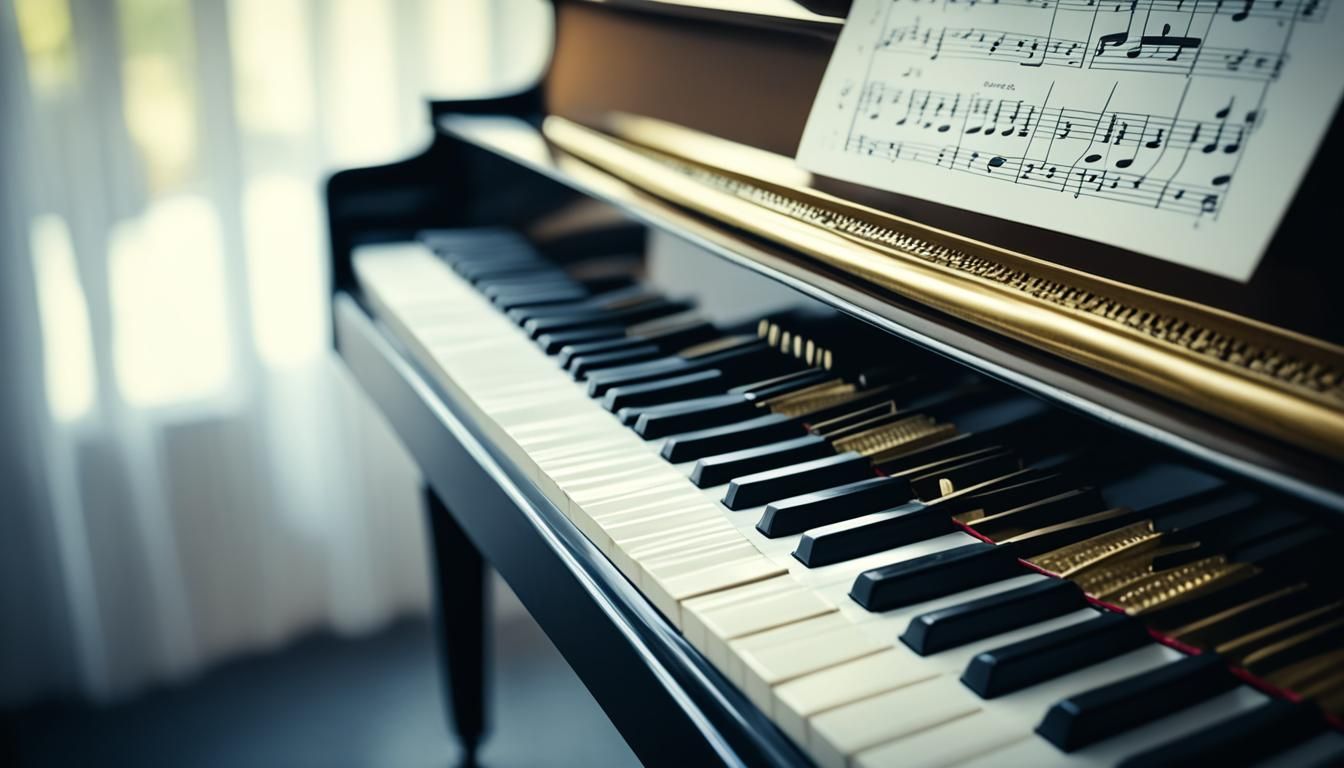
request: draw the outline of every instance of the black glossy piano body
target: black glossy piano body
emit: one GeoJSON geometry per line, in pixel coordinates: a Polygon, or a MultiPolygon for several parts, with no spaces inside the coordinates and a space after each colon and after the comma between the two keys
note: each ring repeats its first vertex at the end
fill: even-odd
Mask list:
{"type": "MultiPolygon", "coordinates": [[[[410,239],[425,230],[507,226],[529,234],[544,252],[562,261],[579,254],[627,255],[642,250],[649,228],[665,231],[714,255],[747,280],[769,281],[890,335],[893,345],[914,345],[1105,426],[1120,446],[1196,466],[1312,511],[1331,526],[1344,508],[1337,458],[1285,444],[894,294],[802,258],[783,244],[754,237],[658,199],[549,143],[542,125],[548,115],[580,116],[599,108],[650,114],[788,155],[836,30],[831,22],[666,7],[657,3],[561,2],[556,59],[544,80],[528,91],[497,98],[429,105],[436,138],[423,154],[397,164],[338,172],[328,184],[335,347],[359,384],[408,448],[423,473],[435,562],[445,674],[453,726],[470,746],[489,726],[484,720],[482,568],[497,569],[581,678],[641,760],[651,765],[808,765],[811,761],[686,640],[485,434],[466,408],[432,380],[372,311],[355,278],[350,259],[357,245],[410,239]],[[708,73],[731,62],[709,60],[696,63],[687,77],[699,90],[672,85],[674,73],[638,59],[599,105],[593,70],[610,59],[580,55],[596,39],[635,28],[646,36],[624,37],[607,56],[633,55],[638,43],[664,48],[694,39],[705,52],[729,36],[738,39],[733,56],[757,56],[754,96],[731,84],[712,85],[708,73]],[[594,224],[563,223],[574,207],[600,212],[594,224]],[[716,114],[716,106],[732,99],[756,100],[716,114]],[[642,81],[657,100],[630,85],[642,81]]],[[[1262,309],[1253,287],[1231,289],[1161,267],[1162,278],[1172,290],[1250,312],[1262,309]]],[[[995,230],[995,223],[901,201],[884,200],[885,206],[936,225],[978,233],[995,230]]],[[[1335,322],[1312,299],[1264,316],[1313,333],[1335,322]]],[[[1012,230],[999,242],[1061,254],[1079,244],[1012,230]]],[[[873,200],[866,192],[831,183],[829,190],[856,200],[873,200]]]]}

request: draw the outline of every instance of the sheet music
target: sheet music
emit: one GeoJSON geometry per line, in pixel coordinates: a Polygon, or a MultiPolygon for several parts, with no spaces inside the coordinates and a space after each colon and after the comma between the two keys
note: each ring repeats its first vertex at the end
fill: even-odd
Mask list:
{"type": "Polygon", "coordinates": [[[1344,14],[1328,0],[855,0],[806,126],[797,161],[812,172],[1095,240],[1245,282],[1253,273],[1333,117],[1344,91],[1344,14]]]}

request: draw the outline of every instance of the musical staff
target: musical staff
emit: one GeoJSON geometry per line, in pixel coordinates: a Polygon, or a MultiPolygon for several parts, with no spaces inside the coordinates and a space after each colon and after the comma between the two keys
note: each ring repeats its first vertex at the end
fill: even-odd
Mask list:
{"type": "Polygon", "coordinates": [[[1201,119],[1187,116],[1150,114],[1121,110],[1091,110],[968,94],[902,88],[873,81],[860,96],[860,125],[848,140],[845,151],[888,159],[917,162],[1035,187],[1198,216],[1217,215],[1219,201],[1231,183],[1237,155],[1256,126],[1257,114],[1253,111],[1238,115],[1233,102],[1201,119]],[[1218,159],[1216,169],[1200,184],[1181,174],[1191,153],[1218,159]],[[866,127],[875,123],[882,128],[892,127],[901,130],[903,138],[877,138],[866,127]],[[1046,147],[1045,154],[1031,153],[1031,147],[1046,147]],[[944,143],[931,142],[939,133],[944,143]]]}
{"type": "Polygon", "coordinates": [[[1025,66],[1052,66],[1195,76],[1225,77],[1252,80],[1271,80],[1277,78],[1287,57],[1279,51],[1205,46],[1200,38],[1166,34],[1141,36],[1132,40],[1125,32],[1100,35],[1096,42],[985,28],[936,28],[917,24],[888,29],[878,44],[879,50],[927,56],[932,61],[940,58],[988,61],[1025,66]]]}
{"type": "Polygon", "coordinates": [[[1292,21],[1305,23],[1320,22],[1325,16],[1331,0],[995,0],[893,0],[898,3],[914,6],[938,6],[948,8],[974,8],[978,6],[996,6],[1028,8],[1046,11],[1124,13],[1137,12],[1142,14],[1163,13],[1194,13],[1226,17],[1235,22],[1251,19],[1267,19],[1281,22],[1292,21]]]}
{"type": "Polygon", "coordinates": [[[1147,150],[1198,150],[1203,153],[1235,154],[1255,126],[1257,114],[1247,111],[1240,122],[1228,124],[1228,115],[1213,114],[1211,120],[1162,116],[1118,110],[1105,112],[1067,107],[1049,107],[1009,99],[905,88],[872,81],[860,96],[860,111],[865,121],[883,120],[887,126],[945,133],[956,130],[964,135],[1033,140],[1054,138],[1147,150]]]}
{"type": "Polygon", "coordinates": [[[860,134],[851,138],[846,151],[893,161],[915,162],[1005,182],[1059,192],[1074,197],[1092,197],[1195,216],[1216,215],[1226,181],[1218,177],[1210,185],[1170,184],[1166,179],[1154,179],[1142,174],[1087,166],[1072,167],[1041,157],[1004,156],[955,146],[906,141],[882,141],[860,134]]]}

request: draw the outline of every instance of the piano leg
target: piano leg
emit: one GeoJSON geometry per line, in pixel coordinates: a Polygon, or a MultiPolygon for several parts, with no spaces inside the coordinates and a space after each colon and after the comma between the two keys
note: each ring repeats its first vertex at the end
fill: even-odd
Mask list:
{"type": "Polygon", "coordinates": [[[477,749],[485,730],[485,639],[487,630],[485,564],[479,552],[435,493],[426,485],[424,492],[431,546],[439,651],[445,704],[451,701],[449,727],[458,736],[464,751],[463,765],[474,765],[477,749]]]}

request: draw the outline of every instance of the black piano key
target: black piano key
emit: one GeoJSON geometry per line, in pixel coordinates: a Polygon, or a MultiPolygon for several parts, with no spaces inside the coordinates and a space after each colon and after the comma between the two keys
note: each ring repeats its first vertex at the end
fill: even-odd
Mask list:
{"type": "Polygon", "coordinates": [[[934,505],[927,505],[921,502],[912,502],[898,507],[815,528],[805,532],[792,555],[807,567],[821,567],[896,548],[904,545],[937,537],[953,531],[954,527],[948,515],[934,505]]]}
{"type": "Polygon", "coordinates": [[[568,314],[529,318],[522,324],[525,331],[534,339],[549,333],[616,324],[626,326],[687,310],[692,306],[686,301],[662,299],[656,299],[619,309],[579,310],[568,314]]]}
{"type": "Polygon", "coordinates": [[[535,256],[520,255],[507,257],[498,257],[481,261],[460,262],[453,265],[454,270],[466,279],[472,282],[494,276],[539,273],[564,275],[563,271],[552,264],[535,256]]]}
{"type": "Polygon", "coordinates": [[[696,323],[661,332],[645,335],[625,335],[620,337],[569,345],[559,350],[557,360],[559,364],[567,369],[574,358],[584,356],[613,352],[650,345],[654,345],[664,353],[712,338],[718,332],[710,323],[696,323]]]}
{"type": "Polygon", "coordinates": [[[725,393],[674,403],[646,407],[642,409],[634,426],[635,432],[646,439],[650,439],[717,426],[748,419],[762,412],[757,405],[743,395],[734,393],[725,393]]]}
{"type": "Polygon", "coordinates": [[[696,371],[711,366],[698,366],[678,356],[666,356],[647,361],[603,370],[589,376],[586,391],[590,397],[602,397],[606,391],[614,387],[648,382],[696,371]]]}
{"type": "Polygon", "coordinates": [[[995,698],[1087,667],[1141,647],[1151,641],[1143,625],[1132,618],[1120,614],[1106,613],[1094,618],[1015,643],[980,653],[971,660],[961,679],[966,686],[983,698],[995,698]]]}
{"type": "Polygon", "coordinates": [[[568,276],[561,270],[543,262],[516,262],[512,264],[489,265],[463,270],[463,276],[480,291],[489,286],[564,279],[568,276]]]}
{"type": "Polygon", "coordinates": [[[873,476],[868,458],[856,453],[847,452],[736,478],[730,482],[722,503],[732,510],[749,508],[785,498],[873,476]]]}
{"type": "Polygon", "coordinates": [[[766,537],[773,538],[800,533],[808,529],[889,508],[910,498],[910,486],[905,480],[887,477],[875,477],[811,493],[780,500],[768,505],[756,527],[766,537]]]}
{"type": "Polygon", "coordinates": [[[1084,594],[1073,582],[1060,579],[1046,579],[1037,583],[919,615],[913,618],[900,639],[919,655],[929,655],[1051,619],[1085,608],[1087,604],[1084,594]]]}
{"type": "Polygon", "coordinates": [[[703,396],[723,391],[726,380],[724,374],[717,369],[708,369],[656,381],[611,388],[603,396],[602,404],[605,409],[618,413],[627,408],[636,408],[703,396]]]}
{"type": "Polygon", "coordinates": [[[817,435],[806,434],[802,436],[760,446],[707,457],[698,460],[690,475],[692,482],[701,487],[711,487],[728,482],[734,479],[797,464],[803,461],[836,455],[829,441],[817,435]]]}
{"type": "Polygon", "coordinates": [[[915,497],[926,500],[936,498],[945,494],[942,489],[945,482],[951,483],[952,490],[973,486],[991,479],[1011,473],[1021,468],[1021,459],[1013,453],[1006,451],[998,451],[987,455],[977,456],[970,460],[937,469],[910,479],[910,487],[915,497]]]}
{"type": "Polygon", "coordinates": [[[599,340],[568,345],[559,350],[556,356],[557,363],[563,368],[567,369],[571,360],[581,356],[620,351],[649,344],[647,340],[640,338],[628,336],[623,336],[616,338],[599,340]]]}
{"type": "Polygon", "coordinates": [[[588,296],[587,292],[579,288],[556,283],[554,287],[543,290],[534,290],[511,292],[494,290],[490,300],[496,307],[505,313],[521,309],[532,309],[580,301],[588,296]]]}
{"type": "Polygon", "coordinates": [[[614,324],[560,332],[544,334],[536,339],[537,343],[546,354],[554,354],[567,345],[612,338],[625,337],[626,330],[625,326],[614,324]]]}
{"type": "Polygon", "coordinates": [[[625,349],[584,355],[572,358],[566,368],[576,381],[583,381],[591,371],[653,359],[664,354],[664,351],[654,344],[644,344],[625,349]]]}
{"type": "Polygon", "coordinates": [[[770,414],[730,425],[691,432],[671,437],[664,445],[661,452],[663,458],[674,464],[766,445],[787,439],[804,436],[805,429],[800,419],[782,414],[770,414]]]}
{"type": "Polygon", "coordinates": [[[850,592],[851,598],[870,611],[879,612],[922,602],[1020,575],[1026,573],[1012,554],[992,544],[975,542],[865,571],[857,576],[850,592]]]}
{"type": "Polygon", "coordinates": [[[1118,764],[1119,768],[1178,768],[1197,765],[1225,766],[1254,764],[1291,749],[1325,730],[1327,724],[1316,708],[1310,704],[1273,699],[1255,708],[1197,731],[1126,757],[1118,764]]]}
{"type": "MultiPolygon", "coordinates": [[[[580,312],[596,312],[611,311],[618,308],[663,299],[660,295],[637,286],[632,286],[628,288],[599,295],[585,297],[572,302],[535,307],[520,307],[507,310],[505,314],[514,324],[523,325],[529,320],[571,315],[580,312]]],[[[489,287],[485,292],[524,289],[529,286],[505,286],[489,287]]]]}
{"type": "Polygon", "coordinates": [[[1063,699],[1050,707],[1035,732],[1062,750],[1070,752],[1119,734],[1194,705],[1227,691],[1239,684],[1227,667],[1226,661],[1214,653],[1188,657],[1149,671],[1063,699]]]}
{"type": "Polygon", "coordinates": [[[950,516],[972,509],[985,509],[991,512],[1018,505],[1036,496],[1053,493],[1072,480],[1061,474],[1036,475],[1034,470],[1026,470],[990,483],[979,492],[968,492],[930,504],[914,502],[896,508],[805,531],[793,555],[808,567],[818,567],[888,550],[937,537],[956,530],[950,516]]]}
{"type": "Polygon", "coordinates": [[[838,378],[833,373],[819,369],[808,368],[773,378],[734,387],[729,391],[740,393],[757,402],[838,378]]]}
{"type": "Polygon", "coordinates": [[[749,341],[720,351],[691,358],[674,355],[645,362],[603,370],[588,376],[587,393],[593,397],[599,397],[612,387],[640,383],[710,368],[717,368],[727,376],[741,375],[744,370],[758,369],[764,372],[772,372],[793,367],[792,361],[772,349],[765,342],[749,341]]]}

